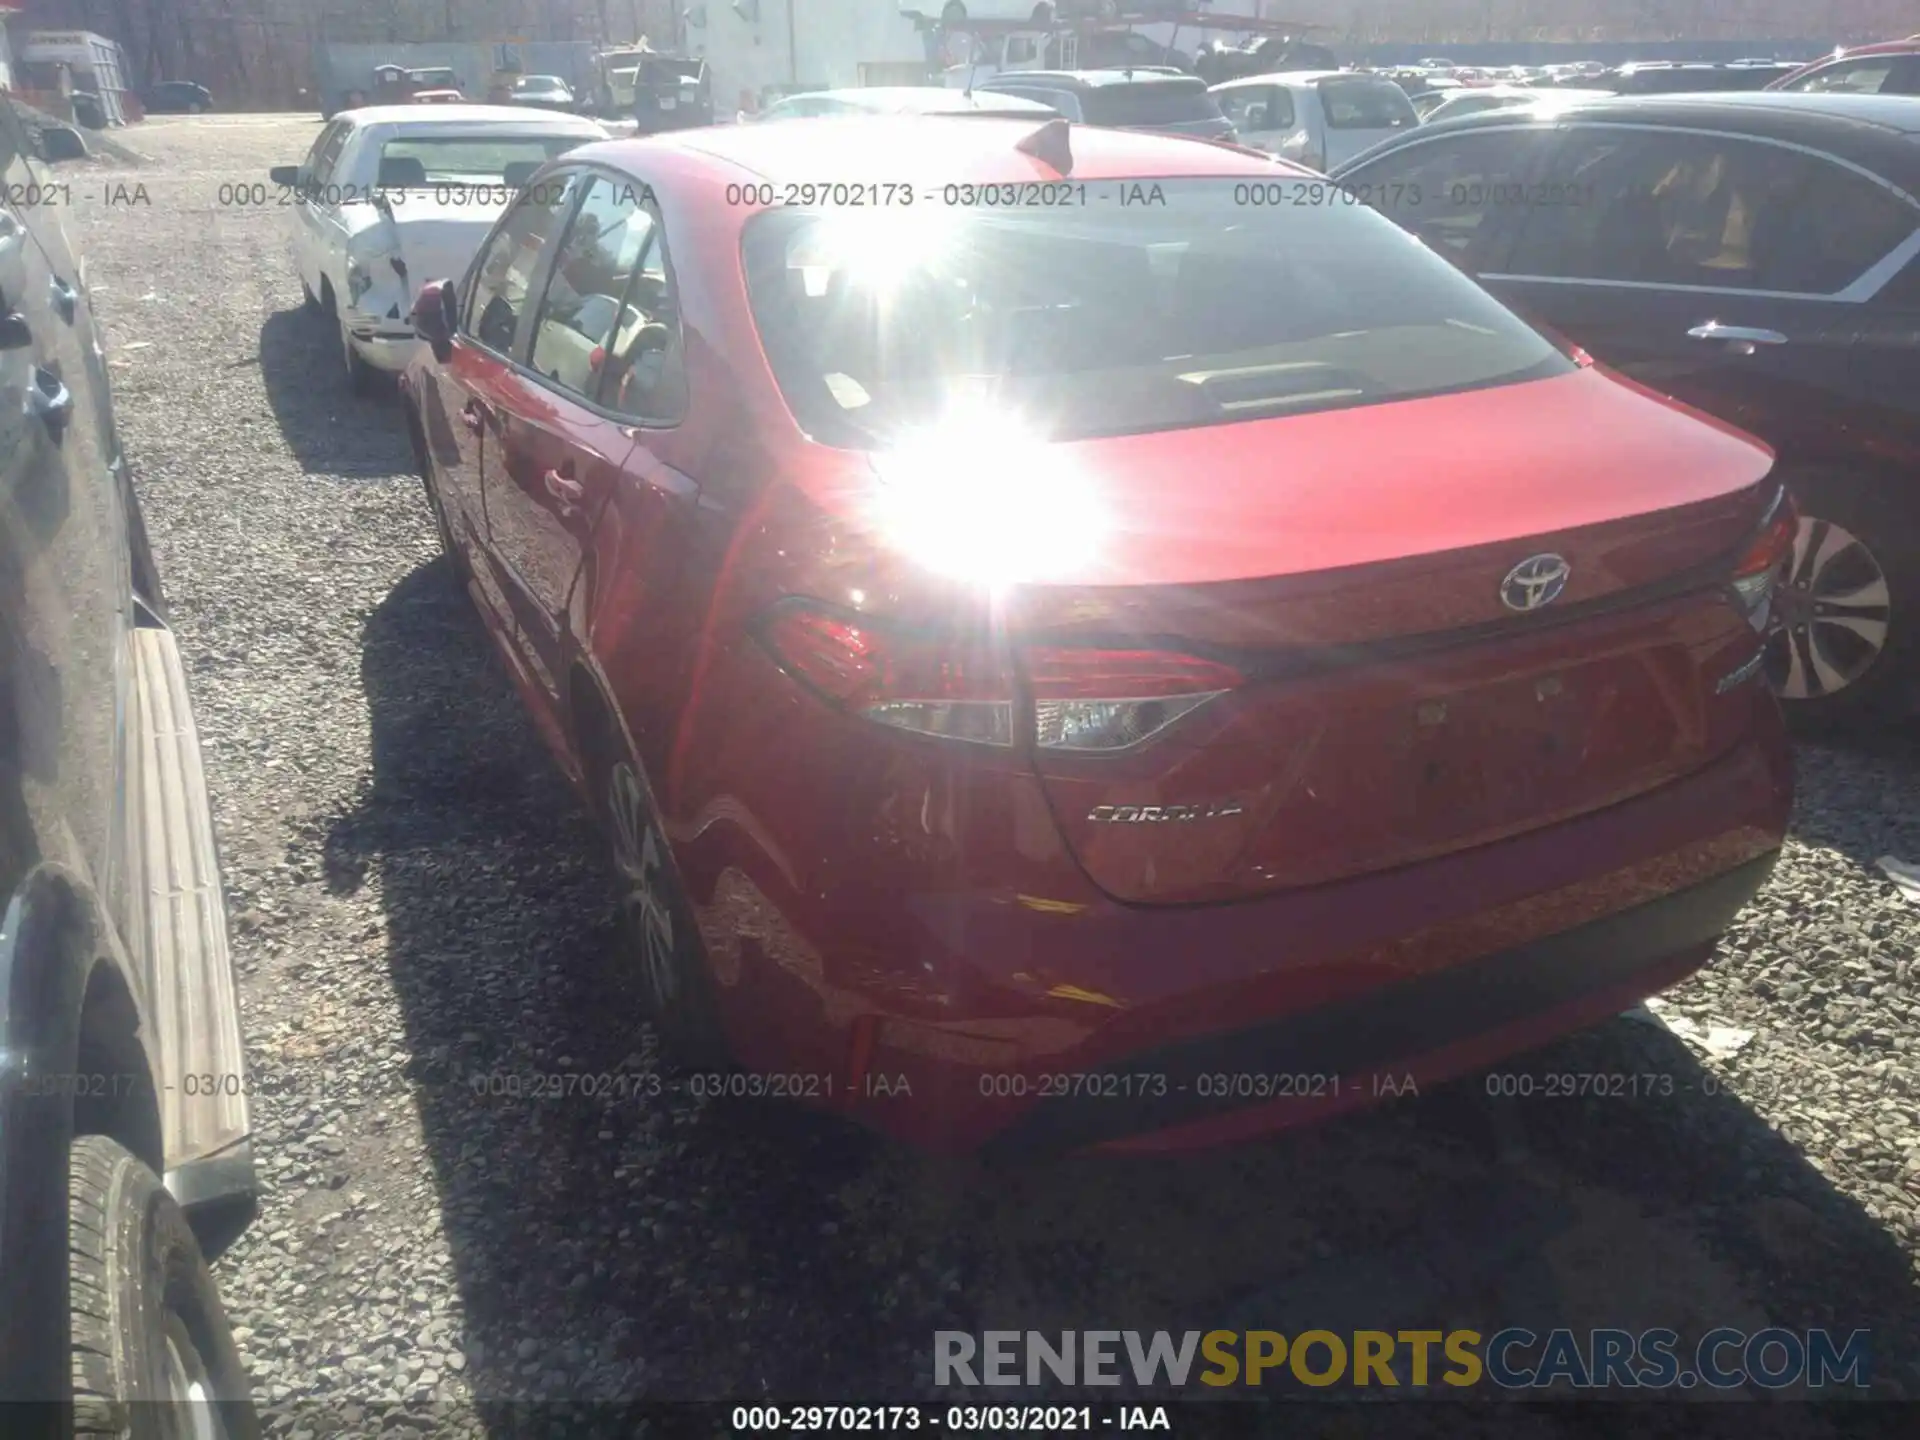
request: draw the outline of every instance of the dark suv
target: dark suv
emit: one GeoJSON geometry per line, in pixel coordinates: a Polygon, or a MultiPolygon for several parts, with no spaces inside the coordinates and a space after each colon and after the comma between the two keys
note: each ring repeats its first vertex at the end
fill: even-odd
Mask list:
{"type": "Polygon", "coordinates": [[[1013,95],[1040,101],[1074,122],[1110,128],[1137,129],[1209,139],[1234,139],[1234,130],[1201,79],[1169,69],[1136,68],[1112,70],[1047,71],[1043,70],[1002,72],[972,88],[1013,95]]]}
{"type": "Polygon", "coordinates": [[[48,184],[20,117],[0,99],[0,287],[10,311],[0,322],[0,904],[0,1400],[52,1402],[5,1409],[5,1434],[146,1434],[155,1417],[180,1419],[179,1433],[257,1434],[249,1388],[205,1261],[251,1220],[256,1192],[249,1108],[220,876],[187,683],[117,433],[89,297],[56,210],[15,204],[48,184]],[[162,1412],[128,1402],[182,1401],[162,1412]]]}
{"type": "Polygon", "coordinates": [[[1759,436],[1774,447],[1803,512],[1791,570],[1776,596],[1770,675],[1791,716],[1805,727],[1867,718],[1909,701],[1920,642],[1920,199],[1920,104],[1901,96],[1767,92],[1597,100],[1568,108],[1495,110],[1419,128],[1335,169],[1332,175],[1469,271],[1501,299],[1614,368],[1759,436]]]}

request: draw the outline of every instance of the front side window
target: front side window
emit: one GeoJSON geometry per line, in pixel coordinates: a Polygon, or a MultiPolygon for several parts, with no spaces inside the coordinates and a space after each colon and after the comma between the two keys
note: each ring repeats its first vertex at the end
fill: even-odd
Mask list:
{"type": "Polygon", "coordinates": [[[990,406],[1055,441],[1169,429],[1335,409],[1564,373],[1573,363],[1457,270],[1364,205],[1289,204],[1287,191],[1326,182],[1184,177],[1160,181],[1165,206],[1071,210],[824,213],[778,209],[750,219],[743,240],[751,310],[778,383],[802,429],[824,443],[859,449],[883,447],[963,407],[990,406]]]}
{"type": "Polygon", "coordinates": [[[352,133],[353,127],[350,122],[338,124],[330,135],[323,136],[310,173],[310,183],[316,187],[324,186],[328,183],[339,157],[343,152],[352,133]]]}
{"type": "Polygon", "coordinates": [[[553,266],[534,335],[529,364],[543,375],[586,400],[595,397],[617,323],[636,317],[622,314],[623,298],[654,232],[652,213],[641,206],[642,186],[629,180],[596,174],[572,219],[553,266]]]}
{"type": "Polygon", "coordinates": [[[1895,247],[1916,225],[1912,208],[1865,176],[1797,150],[1738,138],[1589,127],[1575,132],[1555,160],[1549,180],[1565,203],[1530,206],[1510,266],[1513,274],[1828,295],[1843,288],[1895,247]]]}
{"type": "Polygon", "coordinates": [[[570,209],[580,176],[552,175],[547,182],[523,195],[496,227],[479,256],[467,302],[462,308],[462,329],[482,345],[503,355],[512,355],[519,325],[543,250],[570,209]]]}
{"type": "Polygon", "coordinates": [[[1419,117],[1405,93],[1390,82],[1365,78],[1342,78],[1321,79],[1316,85],[1329,128],[1335,130],[1387,130],[1410,129],[1419,124],[1419,117]]]}

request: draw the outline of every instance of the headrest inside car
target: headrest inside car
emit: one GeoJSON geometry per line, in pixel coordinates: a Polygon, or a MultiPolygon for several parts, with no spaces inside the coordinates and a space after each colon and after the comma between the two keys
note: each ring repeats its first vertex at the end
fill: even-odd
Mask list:
{"type": "Polygon", "coordinates": [[[503,168],[503,180],[506,185],[515,189],[524,188],[539,168],[540,162],[528,161],[512,162],[503,168]]]}
{"type": "Polygon", "coordinates": [[[427,173],[423,162],[415,157],[382,157],[378,172],[378,187],[397,189],[424,187],[427,183],[427,173]]]}

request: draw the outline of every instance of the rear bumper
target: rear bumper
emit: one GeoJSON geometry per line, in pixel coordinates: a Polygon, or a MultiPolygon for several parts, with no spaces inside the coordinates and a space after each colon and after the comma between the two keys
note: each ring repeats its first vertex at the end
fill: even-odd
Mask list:
{"type": "Polygon", "coordinates": [[[1200,1037],[1134,1053],[1115,1074],[1165,1077],[1166,1082],[1120,1106],[1101,1096],[1112,1082],[1094,1081],[1072,1095],[1043,1099],[990,1141],[988,1151],[1009,1156],[1054,1153],[1132,1140],[1122,1148],[1191,1148],[1325,1116],[1435,1083],[1607,1016],[1682,979],[1709,959],[1713,943],[1772,873],[1778,854],[1772,851],[1705,882],[1626,911],[1338,1004],[1274,1019],[1230,1034],[1200,1037]]]}
{"type": "Polygon", "coordinates": [[[939,1151],[1029,1154],[1090,1148],[1177,1149],[1231,1142],[1342,1111],[1479,1067],[1604,1019],[1679,980],[1708,959],[1714,939],[1767,878],[1788,826],[1791,764],[1776,706],[1758,691],[1750,737],[1710,766],[1656,791],[1553,827],[1398,869],[1231,904],[1144,907],[1116,904],[1063,864],[1046,873],[1046,887],[922,891],[901,873],[892,888],[851,889],[838,911],[810,910],[806,891],[784,884],[744,826],[714,825],[674,846],[700,918],[735,1053],[775,1093],[806,1095],[907,1142],[939,1151]]]}
{"type": "Polygon", "coordinates": [[[348,317],[347,326],[355,350],[368,364],[381,371],[396,375],[404,370],[418,349],[419,342],[410,325],[388,319],[373,320],[354,315],[348,317]]]}

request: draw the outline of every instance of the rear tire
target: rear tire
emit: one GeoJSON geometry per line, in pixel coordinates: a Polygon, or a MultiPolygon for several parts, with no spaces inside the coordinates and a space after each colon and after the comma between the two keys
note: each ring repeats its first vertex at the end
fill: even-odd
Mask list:
{"type": "Polygon", "coordinates": [[[609,724],[596,715],[583,739],[583,756],[597,820],[607,838],[613,863],[623,961],[637,965],[641,1000],[655,1028],[663,1054],[672,1064],[691,1070],[721,1070],[732,1066],[704,947],[680,885],[646,782],[609,724]]]}
{"type": "Polygon", "coordinates": [[[1824,470],[1791,473],[1784,477],[1802,515],[1787,579],[1776,594],[1767,654],[1767,676],[1793,729],[1802,734],[1823,734],[1870,727],[1898,718],[1908,701],[1920,646],[1920,516],[1902,500],[1896,487],[1875,477],[1824,470]]]}
{"type": "Polygon", "coordinates": [[[75,1436],[145,1437],[164,1429],[163,1417],[183,1420],[185,1434],[218,1434],[229,1440],[254,1440],[261,1433],[247,1378],[203,1257],[182,1212],[151,1170],[115,1141],[99,1135],[76,1139],[69,1158],[70,1316],[75,1436]]]}

